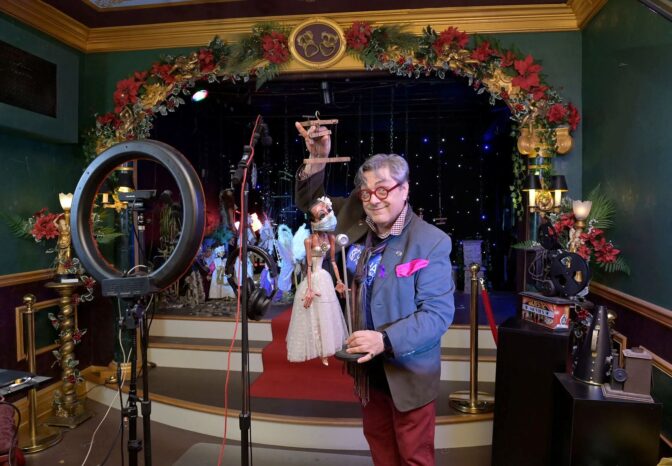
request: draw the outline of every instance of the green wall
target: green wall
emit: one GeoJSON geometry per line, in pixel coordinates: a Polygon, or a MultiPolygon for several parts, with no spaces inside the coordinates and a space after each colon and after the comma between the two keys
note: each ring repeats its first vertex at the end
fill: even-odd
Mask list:
{"type": "Polygon", "coordinates": [[[672,295],[668,293],[672,260],[672,218],[668,213],[672,199],[672,23],[651,12],[640,3],[629,0],[610,0],[583,32],[583,101],[585,134],[583,148],[583,188],[586,193],[599,183],[617,204],[616,227],[608,233],[632,269],[631,277],[620,274],[599,277],[599,281],[624,292],[667,308],[672,308],[672,295]]]}
{"type": "MultiPolygon", "coordinates": [[[[63,110],[67,116],[62,122],[57,122],[55,134],[44,132],[35,123],[39,116],[24,120],[24,111],[5,105],[0,114],[12,120],[10,124],[4,124],[0,119],[0,169],[1,177],[0,188],[1,212],[18,215],[27,218],[43,207],[48,207],[53,212],[59,212],[58,192],[73,192],[82,171],[82,159],[77,141],[77,127],[76,123],[78,108],[78,85],[75,91],[65,95],[64,104],[69,107],[63,110]],[[15,126],[17,121],[25,121],[20,127],[15,126]],[[72,139],[75,143],[58,142],[72,139]],[[72,125],[75,134],[70,134],[72,125]]],[[[46,58],[53,58],[59,67],[68,66],[66,75],[77,84],[81,54],[46,36],[32,30],[0,14],[0,29],[3,35],[12,32],[11,37],[1,39],[19,45],[34,54],[50,53],[46,58]]],[[[23,272],[50,267],[55,256],[45,254],[45,247],[28,239],[20,239],[13,236],[4,221],[0,221],[0,275],[23,272]]],[[[66,70],[59,70],[58,75],[60,80],[66,70]]],[[[59,84],[59,93],[68,91],[59,84]]]]}

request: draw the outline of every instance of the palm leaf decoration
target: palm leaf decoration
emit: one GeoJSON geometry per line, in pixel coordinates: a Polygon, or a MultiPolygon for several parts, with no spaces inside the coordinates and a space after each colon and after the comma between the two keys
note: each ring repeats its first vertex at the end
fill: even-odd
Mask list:
{"type": "Polygon", "coordinates": [[[30,223],[20,216],[15,214],[0,213],[0,217],[3,219],[10,229],[13,235],[19,238],[31,238],[32,236],[30,232],[31,228],[30,223]]]}
{"type": "Polygon", "coordinates": [[[627,274],[625,275],[630,275],[630,269],[629,267],[622,257],[618,256],[614,262],[610,263],[597,263],[600,268],[606,272],[610,273],[617,272],[621,272],[627,274]]]}
{"type": "Polygon", "coordinates": [[[536,241],[532,240],[524,240],[526,241],[519,242],[511,246],[512,248],[525,250],[532,249],[536,249],[541,247],[540,243],[536,241]]]}
{"type": "Polygon", "coordinates": [[[592,190],[588,196],[588,200],[592,201],[591,211],[589,217],[589,222],[592,221],[592,225],[597,228],[603,229],[607,229],[613,226],[614,222],[613,218],[614,218],[616,211],[615,203],[602,192],[600,185],[598,185],[592,190]]]}

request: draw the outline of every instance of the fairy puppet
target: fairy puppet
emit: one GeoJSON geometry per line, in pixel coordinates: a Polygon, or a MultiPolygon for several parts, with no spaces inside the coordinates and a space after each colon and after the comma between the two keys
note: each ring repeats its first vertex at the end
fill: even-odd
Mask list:
{"type": "Polygon", "coordinates": [[[324,365],[328,365],[328,357],[334,355],[336,351],[340,350],[347,335],[347,330],[341,307],[336,294],[337,290],[342,296],[345,291],[345,285],[341,280],[335,259],[335,237],[333,233],[336,226],[336,219],[331,207],[331,200],[326,197],[320,197],[311,204],[310,211],[312,233],[304,242],[306,251],[307,271],[304,278],[297,286],[287,338],[287,353],[289,362],[300,362],[319,357],[324,365]],[[336,279],[336,287],[329,272],[322,267],[323,259],[328,253],[330,258],[336,279]]]}

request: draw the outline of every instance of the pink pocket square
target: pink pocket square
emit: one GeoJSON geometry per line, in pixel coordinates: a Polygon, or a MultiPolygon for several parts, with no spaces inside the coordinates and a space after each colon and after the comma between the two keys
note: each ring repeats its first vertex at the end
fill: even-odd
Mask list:
{"type": "Polygon", "coordinates": [[[412,275],[419,270],[426,267],[429,263],[429,260],[423,259],[415,259],[409,262],[397,265],[395,269],[397,278],[407,277],[412,275]]]}

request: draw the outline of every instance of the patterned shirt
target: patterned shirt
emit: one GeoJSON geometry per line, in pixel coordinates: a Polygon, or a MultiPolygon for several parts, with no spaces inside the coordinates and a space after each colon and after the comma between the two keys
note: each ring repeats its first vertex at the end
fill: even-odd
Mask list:
{"type": "Polygon", "coordinates": [[[374,233],[381,239],[386,239],[389,235],[395,236],[399,236],[403,230],[408,209],[409,205],[406,203],[400,214],[393,224],[391,229],[389,232],[382,234],[378,233],[377,227],[371,218],[367,215],[365,220],[367,224],[374,233]]]}

